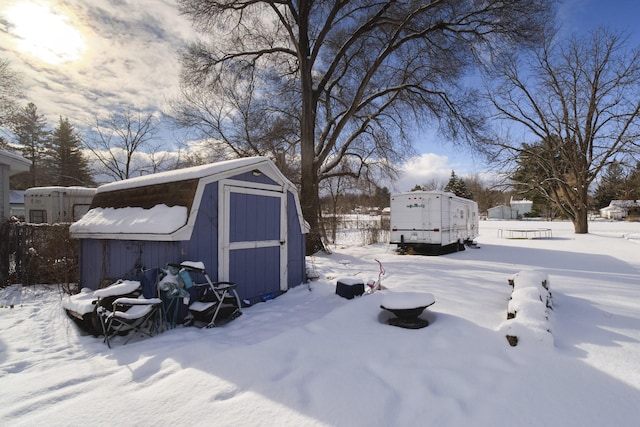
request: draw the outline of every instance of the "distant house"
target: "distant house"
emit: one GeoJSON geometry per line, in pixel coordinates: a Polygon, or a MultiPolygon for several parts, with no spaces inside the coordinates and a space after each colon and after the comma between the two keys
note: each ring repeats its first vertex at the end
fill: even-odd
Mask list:
{"type": "Polygon", "coordinates": [[[487,210],[487,219],[517,219],[516,213],[510,206],[504,205],[498,205],[487,210]]]}
{"type": "Polygon", "coordinates": [[[516,216],[519,218],[524,216],[530,213],[532,209],[533,202],[527,199],[515,200],[511,196],[510,205],[511,208],[516,211],[516,216]]]}
{"type": "Polygon", "coordinates": [[[135,279],[143,270],[186,261],[202,261],[213,281],[235,281],[240,298],[254,302],[274,296],[306,281],[305,248],[306,223],[303,218],[296,188],[276,167],[272,161],[262,156],[233,160],[139,177],[100,186],[86,215],[70,227],[71,235],[79,240],[80,286],[93,289],[118,279],[135,279]]]}
{"type": "Polygon", "coordinates": [[[10,216],[11,209],[9,180],[11,176],[20,173],[29,171],[31,163],[30,161],[16,154],[1,150],[0,151],[0,221],[10,216]]]}
{"type": "Polygon", "coordinates": [[[600,209],[600,216],[607,219],[614,220],[620,220],[624,219],[627,215],[627,210],[623,208],[616,206],[611,206],[611,205],[600,209]]]}
{"type": "Polygon", "coordinates": [[[612,200],[607,207],[600,209],[600,216],[607,219],[618,220],[627,219],[636,221],[640,220],[640,200],[612,200]]]}
{"type": "Polygon", "coordinates": [[[487,214],[487,219],[504,219],[502,220],[519,219],[531,212],[533,202],[525,199],[519,200],[514,200],[512,197],[509,205],[500,205],[488,209],[487,214]]]}

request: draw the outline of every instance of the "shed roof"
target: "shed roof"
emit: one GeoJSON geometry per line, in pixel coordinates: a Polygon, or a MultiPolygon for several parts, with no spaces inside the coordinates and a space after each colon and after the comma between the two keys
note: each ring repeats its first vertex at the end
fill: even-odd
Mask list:
{"type": "MultiPolygon", "coordinates": [[[[284,190],[291,190],[297,199],[297,192],[294,185],[277,169],[271,160],[265,157],[252,157],[223,161],[217,163],[148,175],[102,185],[97,190],[88,213],[70,227],[71,234],[77,238],[119,239],[136,240],[162,240],[167,241],[190,240],[205,185],[221,179],[226,179],[244,173],[254,171],[264,174],[284,190]]],[[[298,203],[297,210],[301,225],[305,223],[298,203]]]]}
{"type": "Polygon", "coordinates": [[[273,165],[273,163],[266,157],[259,156],[254,157],[235,159],[204,165],[146,175],[106,184],[99,187],[97,193],[109,192],[134,188],[151,186],[161,184],[198,179],[209,176],[221,174],[231,171],[236,171],[240,169],[246,169],[250,170],[267,164],[280,175],[278,181],[284,180],[287,181],[273,165]]]}

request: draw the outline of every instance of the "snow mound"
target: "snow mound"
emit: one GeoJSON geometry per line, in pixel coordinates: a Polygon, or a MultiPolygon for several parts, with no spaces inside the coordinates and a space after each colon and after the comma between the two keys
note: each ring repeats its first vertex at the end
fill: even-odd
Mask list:
{"type": "Polygon", "coordinates": [[[501,324],[499,330],[506,334],[509,343],[513,346],[520,344],[542,342],[552,346],[553,342],[550,321],[550,311],[552,307],[551,293],[549,289],[549,276],[542,270],[523,270],[510,277],[509,283],[513,288],[507,311],[507,320],[501,324]]]}

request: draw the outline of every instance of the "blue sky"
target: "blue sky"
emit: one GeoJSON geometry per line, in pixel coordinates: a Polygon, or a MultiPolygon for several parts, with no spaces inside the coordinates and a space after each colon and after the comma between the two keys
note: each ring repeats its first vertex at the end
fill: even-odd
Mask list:
{"type": "MultiPolygon", "coordinates": [[[[174,0],[138,0],[134,1],[90,0],[3,0],[0,4],[0,58],[9,60],[12,68],[23,76],[27,99],[35,103],[51,124],[55,124],[59,116],[68,117],[75,123],[90,123],[95,115],[103,116],[117,108],[130,107],[152,111],[162,111],[167,100],[177,95],[179,67],[176,50],[196,36],[189,23],[178,14],[174,0]]],[[[447,180],[452,169],[462,176],[473,173],[483,173],[488,169],[480,158],[432,133],[426,133],[416,138],[415,145],[420,156],[404,166],[405,174],[397,183],[397,190],[404,191],[418,183],[425,183],[435,179],[447,180]]],[[[566,0],[560,2],[558,18],[564,32],[583,32],[601,25],[607,25],[630,33],[633,42],[640,44],[640,32],[637,25],[640,3],[630,0],[566,0]]]]}

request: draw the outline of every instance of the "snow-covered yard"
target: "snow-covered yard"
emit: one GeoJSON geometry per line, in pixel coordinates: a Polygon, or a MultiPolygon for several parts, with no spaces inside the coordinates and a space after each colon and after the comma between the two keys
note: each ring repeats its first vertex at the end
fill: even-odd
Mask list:
{"type": "Polygon", "coordinates": [[[222,327],[212,329],[178,328],[152,338],[135,339],[123,347],[116,338],[110,350],[100,339],[83,335],[61,309],[62,294],[55,288],[13,286],[0,290],[0,418],[2,425],[109,425],[376,426],[427,425],[450,426],[633,426],[640,417],[640,223],[591,222],[589,235],[575,235],[569,222],[542,223],[482,221],[478,241],[482,247],[440,257],[400,256],[389,245],[355,246],[346,238],[331,254],[308,257],[308,266],[321,276],[310,287],[299,286],[281,297],[244,309],[244,315],[222,327]],[[521,277],[548,276],[553,303],[547,323],[551,330],[522,335],[517,347],[511,347],[505,337],[511,288],[507,281],[522,271],[521,277]],[[437,301],[422,314],[432,324],[422,329],[403,329],[382,323],[387,315],[379,306],[389,292],[431,292],[437,301]],[[336,279],[344,277],[377,278],[376,257],[385,265],[385,290],[350,300],[334,295],[336,279]],[[498,237],[498,229],[546,227],[554,230],[552,239],[508,239],[498,237]]]}

